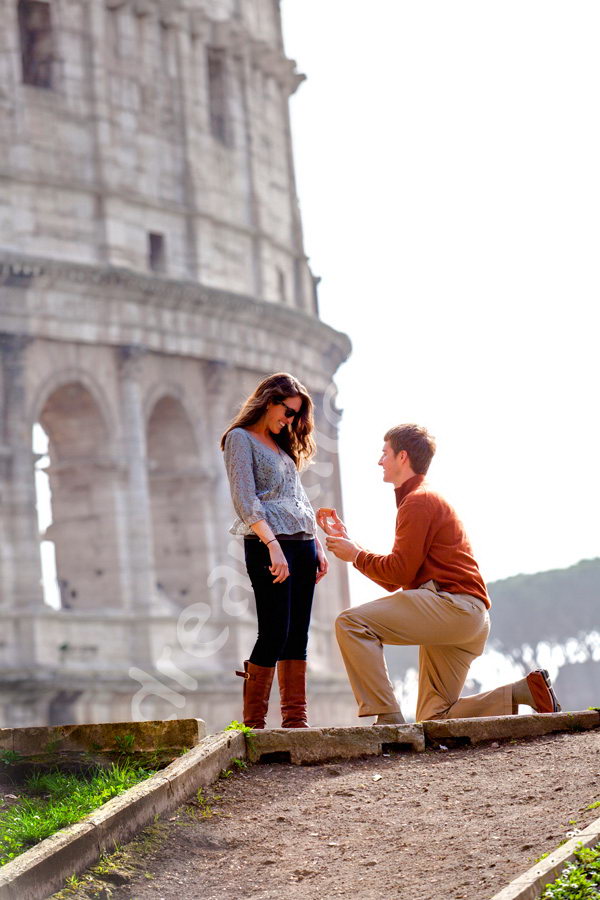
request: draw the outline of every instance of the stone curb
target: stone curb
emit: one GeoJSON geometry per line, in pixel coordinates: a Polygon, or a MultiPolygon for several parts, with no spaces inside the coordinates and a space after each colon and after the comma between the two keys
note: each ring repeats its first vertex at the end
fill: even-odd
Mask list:
{"type": "Polygon", "coordinates": [[[20,758],[13,765],[58,764],[62,766],[88,764],[105,765],[125,755],[139,764],[144,764],[147,757],[155,762],[170,762],[185,749],[190,749],[206,736],[206,725],[202,719],[189,718],[177,720],[168,720],[11,728],[0,728],[0,750],[15,752],[20,758]]]}
{"type": "Polygon", "coordinates": [[[332,728],[278,729],[256,731],[248,749],[249,758],[252,762],[263,761],[287,761],[297,765],[323,762],[334,759],[347,759],[373,755],[381,755],[385,746],[421,752],[425,750],[425,739],[422,724],[338,727],[332,728]]]}
{"type": "Polygon", "coordinates": [[[600,727],[600,713],[594,710],[572,712],[457,719],[424,721],[423,725],[426,741],[435,744],[441,743],[474,745],[485,741],[515,739],[538,736],[558,732],[575,732],[594,729],[600,727]]]}
{"type": "Polygon", "coordinates": [[[381,754],[385,745],[421,752],[428,746],[476,745],[483,742],[534,737],[557,732],[576,732],[600,728],[600,712],[593,710],[564,713],[504,716],[446,720],[432,720],[415,724],[380,726],[352,726],[344,728],[270,729],[257,731],[248,752],[250,761],[286,761],[298,765],[381,754]]]}
{"type": "Polygon", "coordinates": [[[526,872],[515,879],[498,893],[493,896],[490,900],[540,900],[540,896],[546,885],[554,881],[560,874],[567,863],[574,859],[575,852],[580,845],[590,847],[600,842],[600,817],[574,837],[543,860],[536,864],[526,872]]]}
{"type": "Polygon", "coordinates": [[[245,736],[241,733],[232,731],[206,737],[198,745],[155,775],[108,802],[81,822],[60,831],[24,853],[0,869],[0,900],[44,900],[64,886],[66,878],[73,874],[79,874],[95,863],[104,850],[112,851],[116,842],[126,842],[143,828],[154,821],[155,817],[175,809],[198,789],[213,783],[233,759],[246,757],[245,736]]]}

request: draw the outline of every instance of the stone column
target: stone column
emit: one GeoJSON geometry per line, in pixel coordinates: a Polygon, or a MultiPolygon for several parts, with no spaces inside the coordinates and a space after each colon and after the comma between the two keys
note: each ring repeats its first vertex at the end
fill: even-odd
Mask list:
{"type": "Polygon", "coordinates": [[[238,586],[245,580],[246,574],[242,556],[243,550],[241,539],[228,534],[234,517],[228,481],[219,444],[222,433],[230,420],[235,410],[237,384],[235,367],[227,362],[209,361],[204,364],[207,428],[207,450],[205,464],[212,474],[207,486],[210,493],[210,521],[206,526],[211,533],[210,542],[214,550],[211,555],[214,566],[213,573],[218,572],[220,576],[207,593],[210,597],[215,633],[221,633],[223,628],[229,628],[229,637],[218,657],[219,667],[228,671],[238,666],[250,648],[244,645],[244,622],[248,622],[252,611],[239,616],[235,614],[237,603],[229,605],[228,598],[243,600],[243,590],[238,586]]]}
{"type": "Polygon", "coordinates": [[[176,55],[178,87],[180,102],[180,135],[184,161],[184,193],[186,208],[185,219],[186,229],[187,267],[189,277],[196,281],[199,277],[199,251],[197,221],[197,187],[193,159],[195,148],[193,144],[194,100],[191,87],[195,80],[192,55],[192,37],[190,31],[184,28],[179,16],[174,16],[168,25],[176,30],[176,55]]]}
{"type": "Polygon", "coordinates": [[[103,3],[98,2],[85,4],[83,13],[86,31],[89,36],[88,52],[84,54],[84,65],[91,108],[90,123],[90,132],[93,136],[92,163],[96,184],[100,186],[95,195],[95,214],[96,248],[98,263],[109,263],[110,251],[107,228],[106,187],[105,167],[111,153],[110,136],[110,109],[108,75],[103,50],[107,43],[106,28],[107,11],[103,3]]]}
{"type": "Polygon", "coordinates": [[[152,523],[147,463],[146,426],[143,409],[141,388],[139,381],[140,371],[146,351],[143,347],[129,346],[119,347],[119,380],[120,384],[122,451],[125,472],[123,490],[126,525],[129,581],[125,604],[132,613],[140,616],[140,621],[136,622],[132,630],[132,663],[148,663],[149,653],[148,630],[144,620],[150,617],[154,604],[156,578],[154,569],[152,523]]]}
{"type": "Polygon", "coordinates": [[[3,575],[6,594],[5,606],[19,610],[44,608],[41,578],[41,566],[35,490],[34,459],[32,448],[32,423],[28,420],[25,378],[25,366],[26,348],[31,339],[26,336],[0,333],[0,351],[2,371],[2,404],[0,420],[0,491],[2,498],[3,531],[5,539],[3,575]]]}
{"type": "Polygon", "coordinates": [[[238,81],[243,114],[243,143],[247,222],[252,234],[252,263],[254,286],[254,295],[259,299],[263,299],[264,283],[262,255],[260,203],[257,196],[255,167],[253,133],[252,62],[251,56],[246,52],[241,52],[235,61],[235,70],[238,81]]]}
{"type": "Polygon", "coordinates": [[[308,265],[308,261],[304,251],[303,235],[297,191],[295,173],[289,103],[289,97],[298,87],[305,76],[295,74],[288,67],[280,77],[282,125],[284,135],[288,173],[288,192],[291,223],[291,232],[290,237],[294,254],[294,303],[297,308],[307,312],[312,312],[312,297],[307,296],[305,272],[308,265]]]}

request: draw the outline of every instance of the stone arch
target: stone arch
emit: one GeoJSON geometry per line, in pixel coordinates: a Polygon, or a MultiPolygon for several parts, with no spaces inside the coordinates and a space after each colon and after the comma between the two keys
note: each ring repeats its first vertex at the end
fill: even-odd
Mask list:
{"type": "Polygon", "coordinates": [[[174,381],[161,381],[155,383],[146,393],[144,400],[144,410],[147,423],[155,410],[156,405],[162,400],[166,398],[170,398],[178,403],[186,417],[191,429],[195,433],[193,422],[196,414],[188,400],[184,387],[180,384],[174,381]]]}
{"type": "Polygon", "coordinates": [[[40,421],[40,414],[48,398],[56,391],[66,385],[78,383],[82,385],[91,396],[99,411],[106,427],[107,441],[105,453],[114,449],[116,434],[117,434],[116,417],[103,390],[92,374],[85,369],[77,367],[68,367],[53,372],[49,375],[42,376],[41,382],[35,391],[30,406],[29,418],[32,425],[40,421]]]}
{"type": "Polygon", "coordinates": [[[206,532],[210,503],[200,463],[197,438],[189,415],[180,396],[168,392],[154,398],[154,403],[147,419],[147,453],[154,542],[154,559],[158,591],[175,604],[182,607],[202,599],[206,590],[206,532]]]}
{"type": "Polygon", "coordinates": [[[118,468],[107,449],[111,443],[109,427],[97,400],[79,377],[45,389],[34,424],[38,421],[48,437],[49,465],[46,470],[51,492],[52,522],[41,537],[54,543],[58,584],[63,609],[96,609],[120,606],[119,523],[117,519],[118,468]]]}

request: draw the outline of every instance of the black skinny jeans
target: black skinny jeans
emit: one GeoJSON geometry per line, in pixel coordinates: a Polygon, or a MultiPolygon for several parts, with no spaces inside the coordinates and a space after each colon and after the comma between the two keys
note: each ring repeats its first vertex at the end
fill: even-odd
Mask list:
{"type": "Polygon", "coordinates": [[[255,594],[258,623],[258,637],[249,660],[257,666],[274,667],[279,659],[305,660],[314,591],[318,564],[315,540],[286,540],[282,536],[279,540],[288,564],[290,574],[283,583],[273,584],[273,576],[269,570],[271,563],[268,547],[260,540],[245,540],[244,545],[247,570],[255,594]]]}

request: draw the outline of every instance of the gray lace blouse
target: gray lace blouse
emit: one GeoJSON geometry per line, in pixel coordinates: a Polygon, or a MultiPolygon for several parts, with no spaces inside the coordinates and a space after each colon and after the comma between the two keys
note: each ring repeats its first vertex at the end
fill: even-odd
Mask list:
{"type": "Polygon", "coordinates": [[[238,517],[229,531],[233,535],[254,535],[249,526],[263,519],[267,521],[274,534],[295,534],[301,532],[314,536],[316,532],[316,523],[314,513],[301,482],[298,471],[293,461],[283,450],[279,453],[269,448],[244,428],[234,428],[227,436],[224,449],[224,459],[230,486],[233,505],[238,517]]]}

